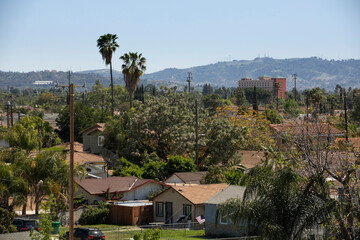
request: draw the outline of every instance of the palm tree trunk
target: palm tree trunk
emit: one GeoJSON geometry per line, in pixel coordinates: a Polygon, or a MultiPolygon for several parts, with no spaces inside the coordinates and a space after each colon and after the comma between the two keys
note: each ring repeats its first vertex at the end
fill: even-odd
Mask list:
{"type": "Polygon", "coordinates": [[[133,96],[132,98],[132,93],[129,93],[130,99],[130,110],[132,107],[132,100],[133,96]]]}
{"type": "Polygon", "coordinates": [[[26,215],[27,203],[27,199],[26,197],[26,202],[23,204],[22,209],[22,215],[26,215]]]}
{"type": "Polygon", "coordinates": [[[114,116],[114,98],[113,87],[113,83],[112,68],[112,63],[110,60],[110,68],[111,84],[111,115],[114,116]]]}

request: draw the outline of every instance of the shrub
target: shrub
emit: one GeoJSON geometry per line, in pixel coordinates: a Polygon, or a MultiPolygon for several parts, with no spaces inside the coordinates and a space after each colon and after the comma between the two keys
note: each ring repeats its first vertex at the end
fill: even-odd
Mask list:
{"type": "Polygon", "coordinates": [[[14,213],[7,210],[8,209],[0,208],[0,234],[3,233],[17,232],[16,231],[16,227],[12,225],[11,224],[14,219],[15,214],[14,213]]]}
{"type": "Polygon", "coordinates": [[[143,238],[143,240],[156,240],[160,239],[161,235],[161,233],[160,229],[156,228],[157,229],[149,229],[145,231],[143,238]]]}
{"type": "Polygon", "coordinates": [[[99,207],[101,208],[93,207],[88,207],[82,214],[80,217],[79,222],[82,226],[83,225],[102,224],[106,222],[106,220],[109,214],[109,209],[107,208],[99,207]]]}

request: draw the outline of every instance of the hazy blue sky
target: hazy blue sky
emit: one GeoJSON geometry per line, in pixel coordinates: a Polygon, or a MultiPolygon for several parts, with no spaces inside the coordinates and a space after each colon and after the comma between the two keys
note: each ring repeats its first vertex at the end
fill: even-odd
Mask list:
{"type": "Polygon", "coordinates": [[[360,0],[224,0],[220,1],[202,0],[156,0],[118,1],[64,0],[59,1],[45,0],[0,0],[0,71],[34,71],[47,69],[68,70],[74,71],[106,68],[96,46],[96,41],[100,35],[108,33],[117,34],[119,47],[113,57],[113,68],[120,71],[121,63],[119,57],[126,52],[133,51],[142,52],[147,59],[148,73],[171,67],[184,68],[231,60],[253,59],[264,55],[276,58],[287,58],[316,56],[328,59],[337,59],[360,58],[360,0]]]}

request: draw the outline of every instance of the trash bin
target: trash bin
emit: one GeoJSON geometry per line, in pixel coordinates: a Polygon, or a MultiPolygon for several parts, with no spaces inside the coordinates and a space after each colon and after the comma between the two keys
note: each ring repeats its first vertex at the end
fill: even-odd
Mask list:
{"type": "Polygon", "coordinates": [[[60,222],[53,222],[52,225],[53,229],[52,233],[55,234],[59,234],[60,222]]]}

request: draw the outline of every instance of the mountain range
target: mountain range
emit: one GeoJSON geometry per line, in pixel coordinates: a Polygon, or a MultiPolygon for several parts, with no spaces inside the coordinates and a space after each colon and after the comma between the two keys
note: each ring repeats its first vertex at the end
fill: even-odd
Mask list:
{"type": "MultiPolygon", "coordinates": [[[[343,87],[360,88],[360,60],[351,59],[345,60],[328,60],[315,57],[305,58],[275,59],[266,57],[264,58],[256,58],[252,60],[236,60],[216,63],[202,66],[198,66],[184,69],[169,68],[142,76],[140,84],[153,84],[158,87],[161,85],[184,87],[187,83],[188,72],[192,72],[192,85],[199,90],[203,84],[209,83],[215,87],[236,87],[240,79],[244,77],[248,77],[255,79],[264,75],[272,77],[283,77],[287,78],[287,91],[291,90],[294,86],[292,75],[297,73],[297,88],[301,90],[316,87],[324,88],[332,92],[338,83],[343,87]]],[[[34,81],[56,81],[60,84],[66,84],[68,81],[67,72],[45,71],[24,73],[10,72],[4,72],[0,71],[0,87],[5,88],[9,86],[20,88],[35,87],[34,81]]],[[[83,84],[85,81],[89,88],[98,80],[106,86],[110,84],[109,70],[106,69],[76,72],[71,75],[71,81],[77,84],[83,84]]],[[[113,70],[114,84],[124,84],[121,71],[113,70]]]]}

